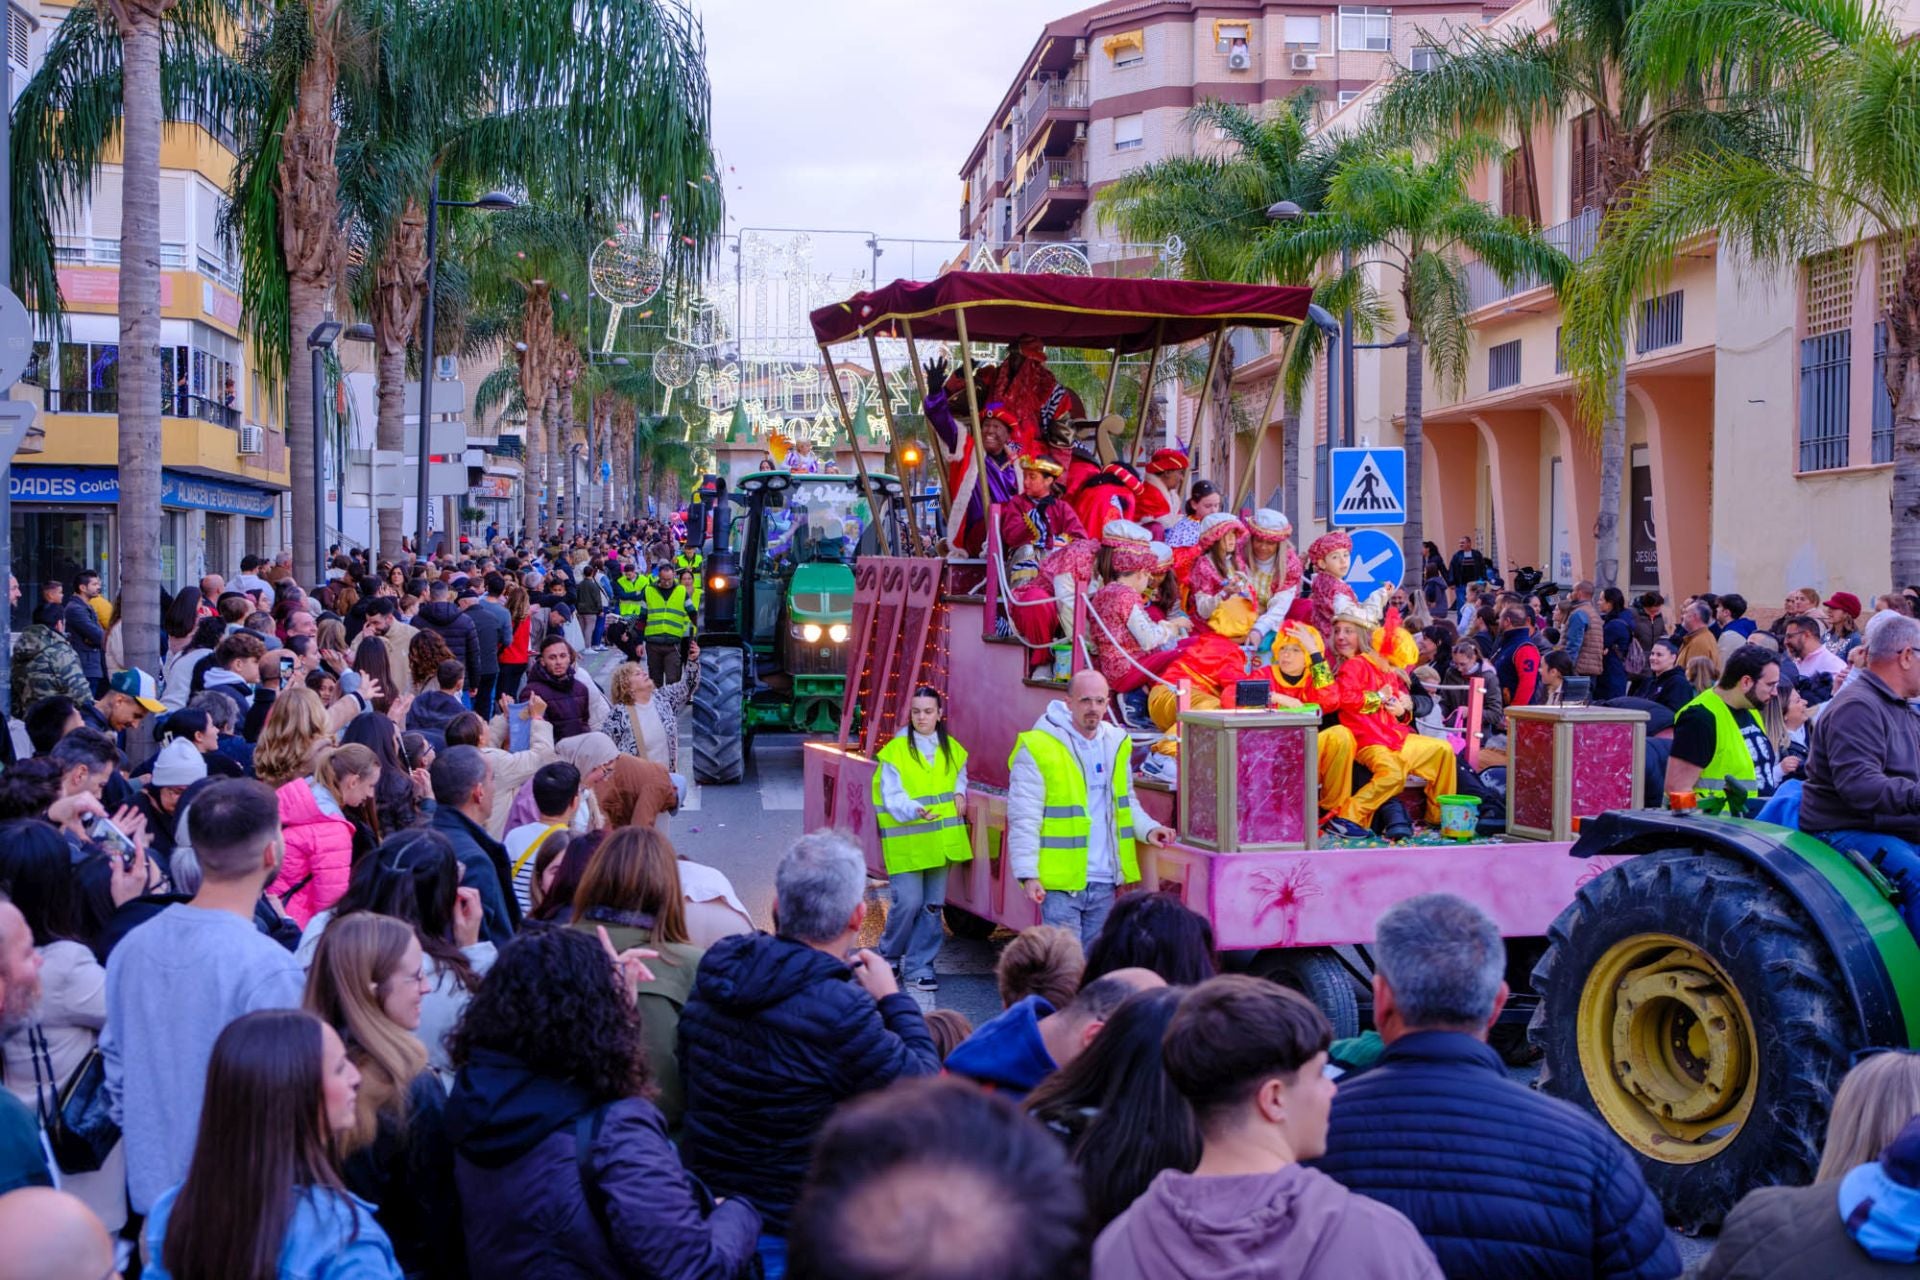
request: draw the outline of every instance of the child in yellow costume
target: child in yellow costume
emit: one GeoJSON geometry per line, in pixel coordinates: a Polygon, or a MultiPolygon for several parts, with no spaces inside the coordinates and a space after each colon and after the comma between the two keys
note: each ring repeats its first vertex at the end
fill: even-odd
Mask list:
{"type": "MultiPolygon", "coordinates": [[[[1409,775],[1424,778],[1426,818],[1431,825],[1439,822],[1439,796],[1455,791],[1458,765],[1447,742],[1411,732],[1412,704],[1404,671],[1372,647],[1376,634],[1391,653],[1402,648],[1396,617],[1389,617],[1386,627],[1378,632],[1365,606],[1350,600],[1339,605],[1333,637],[1337,662],[1335,683],[1340,695],[1340,722],[1351,730],[1358,745],[1357,762],[1373,774],[1368,784],[1353,793],[1340,816],[1361,825],[1370,825],[1381,804],[1399,796],[1409,775]]],[[[1410,636],[1404,648],[1413,649],[1410,636]]]]}
{"type": "MultiPolygon", "coordinates": [[[[1319,632],[1311,624],[1298,621],[1286,623],[1272,641],[1272,664],[1265,673],[1275,692],[1271,703],[1284,708],[1312,707],[1324,715],[1340,710],[1340,694],[1333,674],[1326,661],[1325,647],[1319,632]]],[[[1357,746],[1353,733],[1344,724],[1320,729],[1318,736],[1319,801],[1323,825],[1327,817],[1338,815],[1351,798],[1357,746]]]]}

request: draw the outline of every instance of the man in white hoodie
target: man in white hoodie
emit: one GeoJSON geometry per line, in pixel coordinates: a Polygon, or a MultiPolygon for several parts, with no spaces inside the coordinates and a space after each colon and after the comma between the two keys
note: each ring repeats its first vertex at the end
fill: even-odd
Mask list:
{"type": "Polygon", "coordinates": [[[1010,761],[1007,844],[1014,874],[1041,912],[1042,923],[1070,928],[1090,947],[1111,910],[1117,885],[1140,880],[1135,833],[1154,846],[1171,844],[1172,834],[1138,807],[1131,782],[1131,740],[1125,730],[1105,719],[1109,703],[1109,683],[1097,672],[1085,669],[1070,680],[1065,701],[1053,701],[1031,731],[1020,735],[1010,761]]]}

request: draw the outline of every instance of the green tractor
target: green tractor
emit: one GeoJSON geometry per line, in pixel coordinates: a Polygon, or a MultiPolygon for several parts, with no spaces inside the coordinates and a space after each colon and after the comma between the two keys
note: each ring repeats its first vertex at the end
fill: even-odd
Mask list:
{"type": "Polygon", "coordinates": [[[866,479],[881,509],[877,519],[859,475],[750,473],[729,493],[724,479],[710,477],[690,517],[690,536],[698,524],[712,538],[697,537],[708,556],[700,632],[701,674],[692,705],[693,776],[701,783],[727,784],[741,781],[754,732],[830,732],[838,728],[845,693],[854,591],[853,564],[858,555],[898,550],[894,505],[904,492],[897,478],[873,473],[866,479]]]}
{"type": "Polygon", "coordinates": [[[1866,859],[1794,830],[1753,821],[1647,810],[1610,813],[1585,821],[1572,854],[1601,860],[1554,924],[1532,982],[1540,998],[1529,1035],[1545,1056],[1540,1087],[1598,1115],[1628,1144],[1672,1220],[1689,1231],[1716,1225],[1742,1194],[1758,1185],[1812,1182],[1835,1090],[1859,1051],[1870,1046],[1907,1047],[1920,1038],[1920,948],[1896,909],[1898,890],[1866,859]]]}

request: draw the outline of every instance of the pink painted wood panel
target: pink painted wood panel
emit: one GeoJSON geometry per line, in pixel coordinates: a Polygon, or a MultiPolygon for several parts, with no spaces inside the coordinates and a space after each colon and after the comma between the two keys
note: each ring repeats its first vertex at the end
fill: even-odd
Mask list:
{"type": "Polygon", "coordinates": [[[1182,726],[1180,766],[1186,773],[1187,792],[1192,810],[1187,816],[1185,833],[1194,839],[1217,843],[1220,839],[1217,796],[1223,781],[1218,774],[1221,729],[1190,723],[1182,726]]]}
{"type": "Polygon", "coordinates": [[[949,730],[969,750],[968,778],[1003,788],[1009,781],[1009,762],[1018,734],[1031,729],[1057,695],[1055,689],[1025,684],[1028,649],[1017,643],[978,640],[982,607],[978,602],[957,600],[950,602],[949,644],[949,730]]]}

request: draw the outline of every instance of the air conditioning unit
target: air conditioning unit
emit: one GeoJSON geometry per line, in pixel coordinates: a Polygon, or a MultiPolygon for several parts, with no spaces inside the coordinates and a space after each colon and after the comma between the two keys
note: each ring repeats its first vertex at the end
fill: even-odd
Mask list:
{"type": "Polygon", "coordinates": [[[1317,59],[1315,54],[1307,52],[1295,52],[1290,55],[1289,62],[1290,71],[1298,73],[1311,73],[1316,69],[1317,59]]]}
{"type": "Polygon", "coordinates": [[[238,452],[242,455],[260,455],[264,453],[264,429],[259,425],[244,424],[239,427],[239,443],[238,452]]]}
{"type": "Polygon", "coordinates": [[[440,380],[454,380],[458,377],[457,357],[450,355],[442,355],[435,358],[435,377],[440,380]]]}
{"type": "Polygon", "coordinates": [[[1228,54],[1227,65],[1229,70],[1240,71],[1249,70],[1251,63],[1250,52],[1246,46],[1236,43],[1228,54]]]}
{"type": "Polygon", "coordinates": [[[1085,142],[1087,135],[1087,126],[1086,122],[1076,122],[1074,130],[1074,141],[1078,143],[1085,142]]]}
{"type": "Polygon", "coordinates": [[[1076,60],[1085,58],[1088,50],[1087,41],[1085,37],[1075,38],[1074,47],[1074,57],[1076,60]]]}

